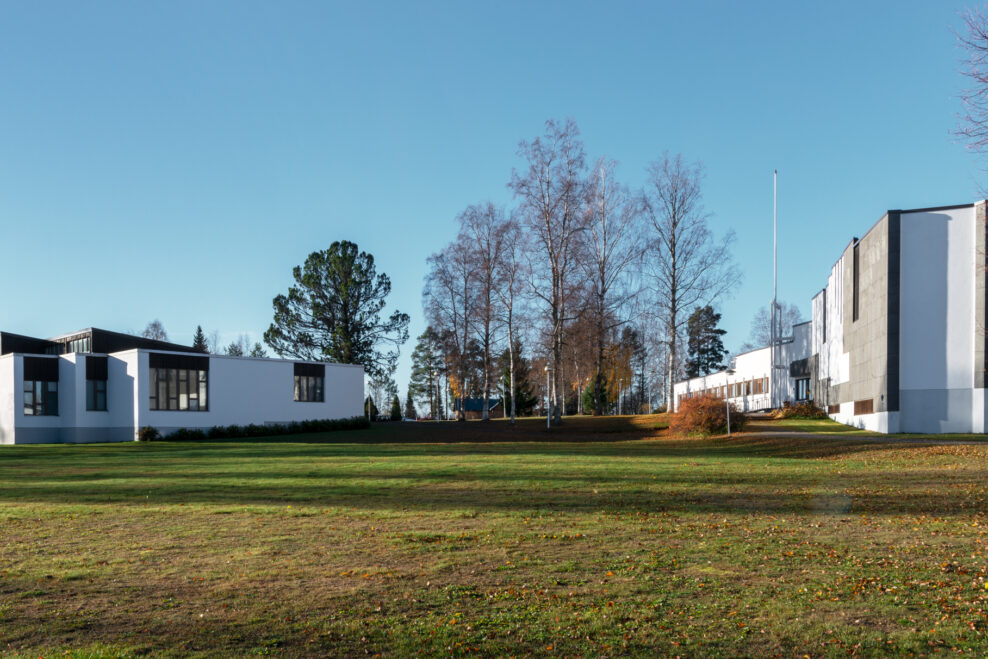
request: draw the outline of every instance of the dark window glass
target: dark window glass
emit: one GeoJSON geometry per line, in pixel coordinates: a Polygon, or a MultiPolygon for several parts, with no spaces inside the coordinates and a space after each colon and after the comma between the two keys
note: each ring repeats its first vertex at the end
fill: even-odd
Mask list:
{"type": "Polygon", "coordinates": [[[106,401],[107,380],[86,380],[87,392],[87,411],[107,411],[106,401]]]}
{"type": "Polygon", "coordinates": [[[208,370],[168,368],[149,368],[149,409],[161,411],[208,411],[207,397],[208,385],[208,370]]]}
{"type": "Polygon", "coordinates": [[[324,402],[324,378],[319,376],[305,375],[294,375],[294,400],[300,402],[324,402]]]}
{"type": "Polygon", "coordinates": [[[58,381],[25,380],[24,385],[24,406],[23,411],[25,415],[36,416],[58,416],[58,381]]]}

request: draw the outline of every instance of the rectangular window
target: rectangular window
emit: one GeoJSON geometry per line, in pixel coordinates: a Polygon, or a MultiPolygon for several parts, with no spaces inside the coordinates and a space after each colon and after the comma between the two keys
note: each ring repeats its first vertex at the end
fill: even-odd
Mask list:
{"type": "Polygon", "coordinates": [[[58,416],[58,400],[59,358],[23,357],[23,376],[24,380],[23,391],[24,400],[23,407],[23,415],[34,416],[58,416]]]}
{"type": "Polygon", "coordinates": [[[298,402],[324,402],[324,390],[325,364],[294,363],[294,400],[298,402]]]}
{"type": "Polygon", "coordinates": [[[87,411],[107,411],[106,397],[107,380],[86,380],[86,387],[87,411]]]}
{"type": "Polygon", "coordinates": [[[208,389],[208,370],[167,368],[149,368],[149,409],[153,411],[208,411],[207,393],[208,389]]]}
{"type": "Polygon", "coordinates": [[[24,380],[24,414],[28,416],[58,416],[58,381],[24,380]]]}
{"type": "Polygon", "coordinates": [[[854,401],[854,415],[861,415],[873,413],[873,399],[869,399],[865,400],[854,401]]]}
{"type": "Polygon", "coordinates": [[[806,401],[810,399],[810,382],[809,378],[803,378],[796,380],[796,401],[806,401]]]}
{"type": "Polygon", "coordinates": [[[85,358],[86,378],[86,411],[107,411],[107,403],[108,357],[88,356],[85,358]]]}

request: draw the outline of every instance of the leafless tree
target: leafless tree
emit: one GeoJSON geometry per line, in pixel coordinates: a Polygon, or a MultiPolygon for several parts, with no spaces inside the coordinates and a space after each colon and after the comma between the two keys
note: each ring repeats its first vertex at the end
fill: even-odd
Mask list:
{"type": "Polygon", "coordinates": [[[961,118],[961,123],[955,132],[960,137],[965,140],[971,150],[980,153],[988,152],[988,18],[981,10],[968,10],[963,16],[965,32],[957,35],[960,43],[967,53],[967,66],[963,73],[971,82],[971,86],[961,92],[960,97],[964,106],[964,112],[961,118]]]}
{"type": "Polygon", "coordinates": [[[572,293],[572,271],[576,265],[573,257],[579,241],[579,233],[585,228],[581,204],[582,178],[585,167],[584,149],[576,124],[571,119],[561,123],[548,119],[543,135],[520,143],[518,153],[527,163],[527,170],[520,172],[513,170],[509,186],[520,201],[521,218],[526,228],[532,233],[537,250],[533,260],[532,293],[546,305],[551,339],[552,365],[551,410],[556,424],[561,422],[561,377],[565,323],[567,319],[567,304],[572,293]]]}
{"type": "Polygon", "coordinates": [[[718,242],[708,226],[708,217],[703,208],[701,186],[703,172],[701,164],[685,162],[681,154],[671,156],[665,154],[648,167],[648,178],[643,196],[643,209],[650,231],[649,255],[656,307],[661,313],[665,327],[663,332],[668,348],[666,403],[668,409],[672,409],[672,391],[679,365],[678,340],[694,307],[710,304],[730,290],[740,281],[741,275],[733,260],[730,249],[733,238],[733,231],[718,242]]]}
{"type": "Polygon", "coordinates": [[[456,419],[465,420],[466,385],[472,322],[476,301],[476,274],[474,270],[473,246],[457,239],[440,252],[431,256],[428,261],[430,269],[426,279],[426,286],[423,294],[425,299],[424,305],[430,322],[450,343],[447,353],[451,363],[448,371],[452,371],[452,380],[456,380],[460,403],[456,419]]]}
{"type": "Polygon", "coordinates": [[[494,291],[500,303],[502,320],[506,329],[509,360],[509,392],[511,400],[510,418],[511,423],[515,423],[516,413],[515,349],[516,335],[516,317],[519,299],[521,295],[521,286],[525,279],[526,274],[524,270],[525,263],[521,254],[524,248],[521,230],[516,220],[512,218],[504,222],[501,228],[502,240],[501,257],[494,272],[495,280],[494,291]]]}
{"type": "Polygon", "coordinates": [[[160,320],[156,319],[148,323],[148,324],[142,332],[141,336],[145,338],[163,341],[168,341],[168,336],[160,320]]]}
{"type": "Polygon", "coordinates": [[[587,182],[585,193],[586,232],[585,237],[585,253],[582,263],[590,288],[588,306],[594,323],[595,345],[594,381],[594,415],[604,414],[604,375],[603,371],[606,333],[626,321],[625,317],[615,313],[629,298],[615,295],[615,289],[627,281],[628,268],[642,259],[643,251],[639,230],[640,206],[632,201],[625,187],[615,180],[616,161],[601,158],[597,162],[587,182]]]}
{"type": "MultiPolygon", "coordinates": [[[[771,320],[768,306],[763,306],[758,309],[752,319],[749,338],[741,347],[742,352],[761,348],[769,345],[771,341],[771,320]]],[[[802,313],[797,305],[779,301],[779,309],[782,337],[791,336],[793,332],[793,326],[802,322],[802,313]]]]}
{"type": "Polygon", "coordinates": [[[482,420],[489,420],[488,402],[490,398],[492,377],[494,369],[493,356],[500,317],[497,291],[499,270],[504,250],[504,228],[506,223],[504,210],[490,202],[469,207],[459,215],[460,231],[459,241],[470,243],[473,248],[470,252],[473,260],[473,268],[476,280],[476,295],[474,307],[474,334],[482,352],[482,394],[484,401],[482,413],[482,420]]]}

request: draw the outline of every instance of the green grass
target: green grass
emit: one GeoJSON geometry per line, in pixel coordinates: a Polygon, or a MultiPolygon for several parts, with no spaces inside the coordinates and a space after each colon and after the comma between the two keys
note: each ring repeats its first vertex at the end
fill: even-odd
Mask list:
{"type": "Polygon", "coordinates": [[[807,432],[823,434],[835,434],[861,436],[883,436],[878,433],[859,429],[836,422],[828,418],[824,419],[800,419],[792,418],[764,421],[751,421],[746,429],[750,432],[781,430],[792,432],[807,432]]]}
{"type": "Polygon", "coordinates": [[[679,440],[660,437],[661,420],[634,421],[583,420],[547,434],[537,423],[387,424],[354,436],[374,443],[338,443],[341,432],[306,443],[188,443],[15,447],[0,449],[0,647],[7,656],[119,656],[342,655],[790,656],[928,654],[954,649],[984,655],[988,572],[988,447],[915,445],[742,436],[729,440],[679,440]]]}

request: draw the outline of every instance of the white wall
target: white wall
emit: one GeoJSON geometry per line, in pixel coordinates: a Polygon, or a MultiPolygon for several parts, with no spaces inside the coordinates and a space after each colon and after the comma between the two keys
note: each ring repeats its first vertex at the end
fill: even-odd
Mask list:
{"type": "Polygon", "coordinates": [[[975,207],[901,215],[900,316],[900,414],[902,430],[906,432],[969,432],[973,431],[974,395],[974,346],[975,336],[974,301],[976,262],[975,207]]]}
{"type": "MultiPolygon", "coordinates": [[[[683,394],[702,391],[723,385],[768,377],[770,368],[770,349],[767,347],[738,355],[735,361],[735,373],[729,376],[722,371],[702,377],[679,382],[674,385],[674,404],[678,410],[679,398],[683,394]]],[[[770,404],[770,397],[767,391],[763,394],[731,397],[731,402],[744,411],[764,409],[768,408],[770,404]]]]}
{"type": "Polygon", "coordinates": [[[176,411],[150,411],[149,406],[149,371],[147,350],[138,352],[137,404],[138,414],[137,427],[152,426],[165,433],[178,428],[209,428],[215,426],[279,423],[308,420],[349,418],[363,415],[363,390],[364,372],[361,366],[325,364],[324,402],[294,402],[294,362],[274,359],[248,358],[209,355],[208,412],[176,411]]]}
{"type": "Polygon", "coordinates": [[[140,427],[151,424],[166,434],[178,428],[208,428],[218,425],[241,425],[355,417],[363,414],[363,366],[325,364],[324,403],[294,402],[294,362],[284,360],[210,356],[209,383],[209,412],[149,411],[148,351],[132,350],[108,355],[107,411],[86,411],[86,386],[85,355],[74,353],[52,358],[59,360],[59,416],[33,416],[23,415],[23,356],[18,354],[0,356],[0,443],[84,442],[133,441],[140,427]]]}
{"type": "Polygon", "coordinates": [[[13,444],[15,427],[14,388],[15,384],[14,371],[15,356],[10,354],[0,356],[0,444],[13,444]]]}

